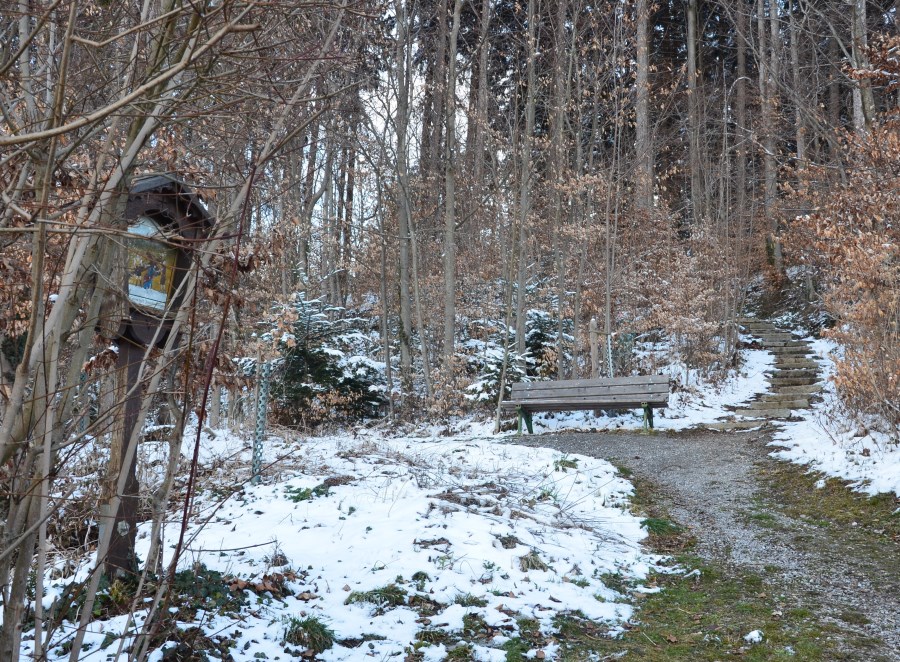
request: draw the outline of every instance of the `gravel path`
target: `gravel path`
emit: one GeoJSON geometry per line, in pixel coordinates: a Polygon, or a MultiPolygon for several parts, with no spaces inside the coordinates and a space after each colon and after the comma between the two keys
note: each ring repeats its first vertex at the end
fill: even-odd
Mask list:
{"type": "Polygon", "coordinates": [[[551,447],[565,453],[576,453],[603,458],[628,469],[655,486],[654,499],[661,503],[678,523],[689,527],[698,540],[697,553],[707,560],[753,572],[774,583],[784,596],[785,609],[807,607],[821,619],[872,641],[863,650],[853,650],[854,644],[844,645],[848,660],[900,660],[900,550],[887,542],[889,549],[860,546],[855,530],[845,531],[833,526],[825,528],[792,518],[777,509],[766,509],[762,518],[750,516],[760,513],[758,498],[765,496],[759,470],[773,463],[765,446],[770,437],[764,432],[732,433],[692,431],[679,433],[658,433],[651,436],[634,433],[575,433],[519,437],[517,444],[551,447]]]}

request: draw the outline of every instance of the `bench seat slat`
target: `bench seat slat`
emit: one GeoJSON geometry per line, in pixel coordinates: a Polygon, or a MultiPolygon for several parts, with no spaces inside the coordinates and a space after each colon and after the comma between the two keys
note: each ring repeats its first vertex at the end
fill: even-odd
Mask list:
{"type": "Polygon", "coordinates": [[[600,399],[592,398],[582,398],[559,400],[550,399],[536,400],[512,400],[501,403],[503,408],[508,410],[515,409],[519,406],[531,411],[557,411],[569,409],[573,410],[582,409],[630,409],[642,407],[644,403],[659,408],[667,406],[669,398],[646,398],[620,397],[600,399]]]}
{"type": "MultiPolygon", "coordinates": [[[[591,404],[581,405],[566,404],[550,405],[523,408],[522,410],[530,413],[549,412],[593,411],[595,410],[608,411],[619,411],[640,410],[643,403],[632,402],[634,403],[608,404],[600,406],[591,404]]],[[[515,408],[504,407],[505,411],[515,411],[515,408]]]]}
{"type": "Polygon", "coordinates": [[[561,389],[550,387],[526,390],[518,389],[513,389],[511,393],[511,399],[521,400],[532,399],[538,399],[550,397],[554,398],[597,397],[613,397],[619,395],[649,395],[662,394],[669,395],[669,384],[655,384],[653,385],[594,386],[572,387],[561,389]]]}
{"type": "Polygon", "coordinates": [[[596,385],[600,386],[607,385],[616,386],[634,384],[669,384],[670,378],[666,375],[648,375],[646,376],[636,376],[616,378],[606,378],[550,381],[518,382],[512,385],[513,388],[522,388],[526,389],[537,388],[547,385],[553,385],[560,388],[575,386],[596,385]]]}

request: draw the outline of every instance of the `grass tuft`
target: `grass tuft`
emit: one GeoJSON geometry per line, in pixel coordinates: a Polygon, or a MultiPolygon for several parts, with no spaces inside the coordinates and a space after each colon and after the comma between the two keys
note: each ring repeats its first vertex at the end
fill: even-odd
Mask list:
{"type": "Polygon", "coordinates": [[[649,517],[641,521],[641,526],[647,529],[648,533],[658,536],[666,536],[680,533],[683,529],[678,525],[668,520],[654,517],[649,517]]]}
{"type": "Polygon", "coordinates": [[[364,592],[351,592],[345,601],[346,605],[361,603],[369,603],[375,605],[381,613],[390,608],[401,606],[406,603],[407,593],[396,584],[392,583],[383,587],[364,592]]]}
{"type": "Polygon", "coordinates": [[[283,618],[284,631],[282,639],[282,645],[301,646],[318,654],[332,647],[335,641],[335,633],[318,619],[314,617],[300,619],[294,616],[283,618]]]}
{"type": "Polygon", "coordinates": [[[295,503],[311,500],[316,497],[323,497],[329,495],[329,486],[324,483],[312,488],[298,488],[289,486],[285,489],[288,499],[295,503]]]}
{"type": "Polygon", "coordinates": [[[483,607],[487,606],[488,602],[486,599],[478,597],[470,593],[463,594],[459,593],[454,599],[454,603],[466,607],[483,607]]]}
{"type": "Polygon", "coordinates": [[[536,550],[532,550],[531,552],[519,558],[520,564],[520,568],[524,573],[532,570],[546,571],[550,571],[550,566],[543,561],[536,550]]]}
{"type": "Polygon", "coordinates": [[[554,461],[554,470],[564,472],[568,469],[573,469],[573,470],[578,468],[578,460],[575,458],[571,458],[566,455],[554,461]]]}

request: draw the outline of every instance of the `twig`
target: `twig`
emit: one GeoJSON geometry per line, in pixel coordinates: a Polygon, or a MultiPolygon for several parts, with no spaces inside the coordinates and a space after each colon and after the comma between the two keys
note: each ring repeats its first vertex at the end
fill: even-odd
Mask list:
{"type": "Polygon", "coordinates": [[[643,631],[641,631],[641,634],[655,647],[660,647],[643,631]]]}

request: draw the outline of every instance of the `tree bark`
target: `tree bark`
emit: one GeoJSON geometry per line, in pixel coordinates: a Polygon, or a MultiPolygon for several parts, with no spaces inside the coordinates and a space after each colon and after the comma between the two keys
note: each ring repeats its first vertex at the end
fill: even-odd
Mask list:
{"type": "Polygon", "coordinates": [[[411,388],[411,343],[412,325],[410,280],[411,207],[410,200],[407,135],[409,118],[409,81],[411,61],[406,0],[396,0],[395,5],[398,21],[398,36],[396,53],[397,71],[397,91],[396,136],[397,202],[399,246],[400,370],[403,390],[408,393],[411,388]]]}
{"type": "MultiPolygon", "coordinates": [[[[866,0],[852,0],[851,38],[852,42],[852,66],[859,69],[867,68],[869,64],[865,51],[867,44],[867,21],[866,0]]],[[[867,79],[854,82],[853,93],[853,109],[854,127],[857,132],[868,132],[874,119],[875,111],[874,97],[870,81],[867,79]]]]}
{"type": "Polygon", "coordinates": [[[456,69],[457,43],[460,26],[462,0],[455,0],[449,42],[449,62],[445,104],[446,112],[446,133],[444,155],[445,194],[444,199],[444,240],[443,253],[444,275],[444,317],[443,350],[445,380],[452,380],[452,362],[455,348],[456,302],[455,296],[456,290],[456,156],[456,69]]]}
{"type": "Polygon", "coordinates": [[[637,57],[635,86],[636,156],[635,197],[635,206],[638,211],[649,212],[652,206],[653,176],[653,164],[654,160],[651,145],[649,106],[649,56],[648,33],[649,9],[647,0],[636,0],[636,53],[637,57]]]}
{"type": "Polygon", "coordinates": [[[705,201],[706,196],[702,170],[705,162],[702,154],[701,129],[702,102],[698,86],[698,55],[697,0],[688,0],[686,13],[687,29],[687,82],[689,102],[689,153],[691,180],[691,206],[693,223],[698,224],[707,212],[705,201]]]}
{"type": "Polygon", "coordinates": [[[533,168],[532,153],[534,138],[536,87],[536,77],[535,73],[537,0],[528,0],[527,9],[526,84],[525,133],[522,143],[522,153],[520,175],[518,208],[519,220],[516,301],[515,313],[516,317],[516,334],[517,352],[521,358],[525,352],[525,332],[526,324],[525,299],[528,235],[528,221],[531,209],[531,193],[533,168]]]}

